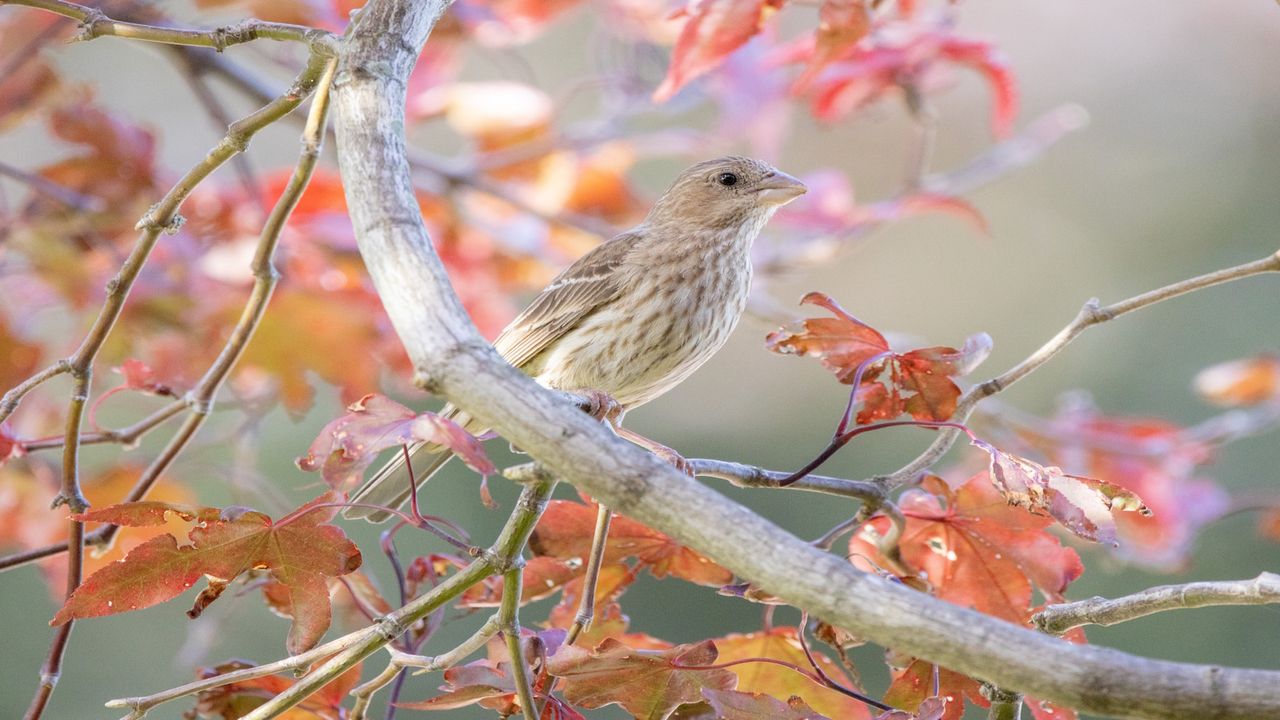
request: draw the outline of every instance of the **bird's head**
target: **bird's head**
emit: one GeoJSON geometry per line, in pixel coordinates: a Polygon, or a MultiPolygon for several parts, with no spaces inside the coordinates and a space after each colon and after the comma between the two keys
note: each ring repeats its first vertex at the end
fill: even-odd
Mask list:
{"type": "Polygon", "coordinates": [[[649,217],[650,224],[679,224],[688,229],[725,229],[754,226],[756,231],[778,208],[805,193],[807,188],[800,180],[761,161],[743,157],[722,157],[693,165],[681,173],[655,205],[649,217]]]}

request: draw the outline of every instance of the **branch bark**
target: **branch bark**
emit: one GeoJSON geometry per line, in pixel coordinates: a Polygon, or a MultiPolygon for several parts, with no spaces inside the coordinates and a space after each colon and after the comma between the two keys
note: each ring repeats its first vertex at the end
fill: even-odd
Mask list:
{"type": "Polygon", "coordinates": [[[1059,635],[1073,628],[1085,625],[1109,626],[1167,610],[1226,605],[1255,605],[1280,603],[1280,575],[1265,572],[1250,580],[1189,583],[1154,587],[1131,595],[1113,599],[1098,597],[1068,603],[1049,605],[1032,617],[1033,623],[1044,632],[1059,635]]]}
{"type": "Polygon", "coordinates": [[[342,51],[334,92],[338,154],[351,215],[364,259],[391,319],[414,364],[418,386],[447,398],[545,464],[555,475],[574,484],[620,512],[672,535],[784,600],[870,640],[978,677],[994,684],[1098,714],[1150,718],[1280,718],[1280,672],[1196,665],[1152,660],[1096,646],[1078,646],[938,600],[854,568],[844,560],[813,547],[755,513],[682,475],[650,454],[619,439],[559,395],[544,389],[502,361],[469,321],[428,238],[414,198],[404,139],[405,82],[432,27],[447,7],[447,0],[372,0],[354,21],[342,51]]]}

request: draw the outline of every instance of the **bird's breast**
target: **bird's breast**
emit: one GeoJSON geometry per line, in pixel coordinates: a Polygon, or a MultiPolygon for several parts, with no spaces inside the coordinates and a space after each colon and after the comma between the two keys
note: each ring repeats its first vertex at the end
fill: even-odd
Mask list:
{"type": "Polygon", "coordinates": [[[550,351],[539,378],[544,384],[564,390],[598,390],[609,393],[626,408],[646,403],[679,383],[710,358],[726,341],[743,313],[750,287],[751,271],[748,253],[734,251],[700,253],[685,259],[670,258],[638,272],[617,299],[589,317],[550,351]]]}

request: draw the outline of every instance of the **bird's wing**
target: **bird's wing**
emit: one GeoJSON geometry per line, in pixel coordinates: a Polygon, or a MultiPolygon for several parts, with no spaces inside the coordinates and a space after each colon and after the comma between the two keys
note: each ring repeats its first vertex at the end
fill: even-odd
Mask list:
{"type": "Polygon", "coordinates": [[[494,342],[495,349],[514,367],[523,368],[596,309],[616,298],[621,289],[617,270],[641,235],[633,231],[616,236],[593,249],[558,275],[531,303],[526,309],[509,324],[494,342]]]}

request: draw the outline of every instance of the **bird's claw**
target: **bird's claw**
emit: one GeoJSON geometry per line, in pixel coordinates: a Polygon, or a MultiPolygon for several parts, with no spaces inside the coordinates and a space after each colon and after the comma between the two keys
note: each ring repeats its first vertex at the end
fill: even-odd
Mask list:
{"type": "Polygon", "coordinates": [[[597,390],[586,390],[581,393],[588,400],[587,413],[599,421],[608,421],[613,424],[620,420],[625,410],[610,394],[597,390]]]}
{"type": "Polygon", "coordinates": [[[675,467],[680,472],[690,477],[694,477],[695,475],[692,464],[685,458],[676,451],[671,448],[661,445],[651,448],[651,449],[659,458],[675,467]]]}

